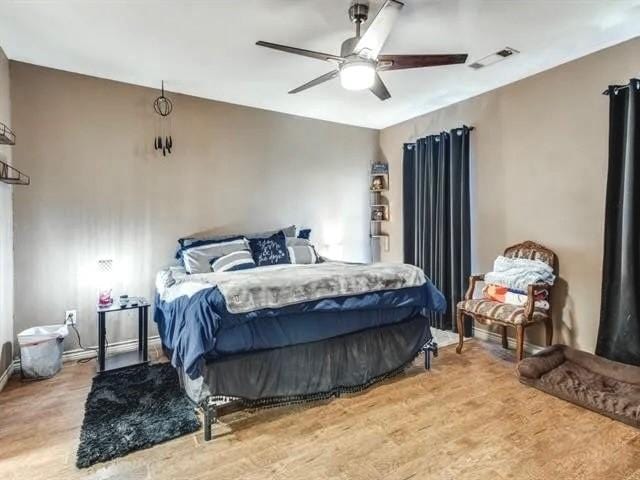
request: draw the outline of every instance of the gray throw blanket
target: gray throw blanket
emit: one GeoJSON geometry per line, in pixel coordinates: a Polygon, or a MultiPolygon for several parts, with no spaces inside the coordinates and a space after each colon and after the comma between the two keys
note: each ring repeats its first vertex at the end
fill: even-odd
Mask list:
{"type": "Polygon", "coordinates": [[[232,313],[244,313],[266,308],[278,308],[288,305],[334,297],[363,294],[371,292],[421,286],[427,281],[422,270],[414,266],[402,264],[380,263],[361,265],[328,262],[319,264],[303,265],[288,265],[259,268],[222,274],[207,274],[207,281],[216,285],[225,298],[228,311],[232,313]]]}

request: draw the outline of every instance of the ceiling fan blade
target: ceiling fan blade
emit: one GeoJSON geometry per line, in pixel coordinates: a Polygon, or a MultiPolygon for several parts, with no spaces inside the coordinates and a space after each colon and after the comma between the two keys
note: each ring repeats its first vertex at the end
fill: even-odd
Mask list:
{"type": "Polygon", "coordinates": [[[302,49],[294,47],[267,42],[259,41],[255,43],[257,45],[294,54],[327,61],[332,60],[341,62],[345,59],[339,56],[325,53],[302,49]]]}
{"type": "Polygon", "coordinates": [[[424,55],[382,55],[378,56],[378,70],[382,71],[391,70],[409,69],[414,68],[460,64],[465,63],[467,59],[467,54],[453,54],[431,55],[428,54],[424,55]]]}
{"type": "Polygon", "coordinates": [[[390,33],[393,26],[404,4],[397,0],[387,0],[377,14],[366,31],[357,42],[353,53],[363,54],[369,58],[376,58],[381,50],[390,33]]]}
{"type": "Polygon", "coordinates": [[[288,92],[290,94],[294,94],[318,85],[325,82],[330,80],[338,76],[339,72],[338,70],[334,70],[312,80],[288,92]]]}
{"type": "Polygon", "coordinates": [[[384,84],[380,76],[376,72],[374,83],[372,87],[370,88],[371,92],[375,94],[379,99],[383,101],[392,98],[388,90],[384,84]]]}

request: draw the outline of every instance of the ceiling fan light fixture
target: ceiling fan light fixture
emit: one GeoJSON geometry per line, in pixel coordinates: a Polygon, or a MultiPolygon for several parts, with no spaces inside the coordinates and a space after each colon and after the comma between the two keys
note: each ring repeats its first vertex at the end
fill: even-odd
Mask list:
{"type": "Polygon", "coordinates": [[[342,87],[348,90],[362,90],[371,88],[373,86],[375,79],[375,67],[371,62],[363,61],[353,61],[344,64],[340,70],[340,78],[342,87]]]}
{"type": "MultiPolygon", "coordinates": [[[[342,87],[348,90],[363,90],[368,89],[382,102],[392,97],[377,72],[451,65],[466,64],[468,54],[412,54],[402,55],[380,54],[383,47],[404,4],[399,0],[378,0],[374,3],[382,2],[382,5],[373,19],[369,22],[365,32],[361,32],[361,25],[368,20],[369,0],[353,0],[349,9],[349,17],[356,27],[355,35],[342,42],[339,55],[331,54],[263,41],[257,41],[256,45],[276,50],[332,63],[332,70],[289,91],[288,94],[296,94],[334,79],[339,75],[342,87]]],[[[496,54],[501,58],[515,52],[505,49],[496,54]]]]}

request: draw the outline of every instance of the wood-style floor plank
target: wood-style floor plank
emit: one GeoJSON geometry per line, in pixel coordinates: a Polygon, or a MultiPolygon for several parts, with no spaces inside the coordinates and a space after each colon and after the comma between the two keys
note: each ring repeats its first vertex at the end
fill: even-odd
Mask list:
{"type": "Polygon", "coordinates": [[[423,372],[419,360],[405,375],[357,395],[312,405],[235,414],[222,419],[211,442],[203,442],[201,431],[82,471],[75,468],[75,453],[84,411],[84,405],[96,364],[67,364],[55,378],[39,382],[23,382],[14,376],[0,396],[0,479],[98,479],[102,480],[191,479],[205,480],[320,479],[352,480],[467,479],[546,479],[579,479],[640,480],[640,431],[519,384],[514,372],[513,353],[474,340],[465,345],[465,352],[458,356],[452,348],[443,348],[430,373],[423,372]]]}

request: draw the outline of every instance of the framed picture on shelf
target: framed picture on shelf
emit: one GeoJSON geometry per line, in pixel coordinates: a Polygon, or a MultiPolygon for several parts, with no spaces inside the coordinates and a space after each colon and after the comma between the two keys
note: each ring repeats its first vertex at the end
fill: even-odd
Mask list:
{"type": "Polygon", "coordinates": [[[371,172],[372,176],[375,175],[388,175],[388,164],[384,163],[376,163],[372,164],[371,172]]]}
{"type": "Polygon", "coordinates": [[[386,176],[382,175],[373,175],[371,178],[371,183],[370,187],[371,191],[383,191],[387,189],[387,185],[386,176]]]}
{"type": "Polygon", "coordinates": [[[388,205],[371,205],[371,221],[376,222],[380,222],[389,220],[388,211],[388,205]]]}

